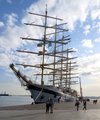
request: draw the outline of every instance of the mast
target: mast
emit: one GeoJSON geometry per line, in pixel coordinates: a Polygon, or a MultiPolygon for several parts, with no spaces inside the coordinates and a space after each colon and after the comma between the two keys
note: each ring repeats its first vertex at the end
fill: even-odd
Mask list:
{"type": "MultiPolygon", "coordinates": [[[[56,34],[57,30],[55,28],[55,36],[54,40],[55,38],[54,50],[54,68],[53,81],[53,86],[55,86],[55,67],[56,63],[55,65],[56,59],[55,55],[56,57],[56,36],[57,32],[56,34]]],[[[57,27],[57,19],[56,22],[55,27],[57,27]]]]}
{"type": "Polygon", "coordinates": [[[68,29],[65,29],[63,25],[67,24],[66,23],[62,23],[58,24],[58,20],[61,21],[63,20],[61,19],[56,17],[48,16],[47,6],[46,5],[45,14],[43,15],[35,13],[29,12],[29,14],[38,16],[43,17],[44,17],[44,25],[37,24],[33,23],[25,23],[25,25],[29,25],[37,27],[44,28],[43,39],[39,39],[30,37],[21,37],[22,40],[28,40],[36,43],[38,42],[43,43],[43,46],[42,51],[37,52],[30,50],[16,50],[19,52],[28,53],[26,54],[31,54],[39,56],[43,57],[42,58],[42,62],[35,65],[25,64],[21,64],[17,63],[17,65],[20,65],[24,67],[33,67],[39,69],[40,69],[41,72],[37,74],[32,74],[35,75],[41,76],[41,85],[45,84],[44,83],[45,76],[52,76],[52,81],[50,78],[50,82],[51,80],[53,86],[56,86],[58,83],[58,86],[62,86],[62,85],[67,88],[68,87],[70,88],[71,79],[73,78],[74,73],[71,72],[73,68],[72,68],[71,64],[73,59],[75,59],[75,57],[69,57],[68,53],[73,52],[72,49],[73,48],[66,48],[66,45],[70,43],[71,39],[69,36],[68,34],[67,36],[68,29]],[[49,42],[53,44],[52,50],[50,51],[45,52],[46,48],[49,42]],[[48,25],[48,19],[51,19],[56,20],[56,24],[53,26],[48,25]],[[46,63],[46,59],[48,56],[53,59],[50,62],[46,63]],[[52,29],[55,31],[53,32],[48,33],[47,29],[52,29]],[[50,39],[47,38],[49,35],[50,39]],[[47,72],[45,71],[46,69],[47,71],[47,72]],[[58,37],[59,35],[59,39],[58,37]]]}
{"type": "MultiPolygon", "coordinates": [[[[62,86],[62,78],[63,70],[62,72],[63,68],[63,44],[62,44],[61,49],[62,53],[61,54],[62,58],[61,65],[61,70],[60,83],[61,88],[62,86]]],[[[62,36],[62,41],[63,43],[64,37],[64,36],[62,36]]]]}
{"type": "Polygon", "coordinates": [[[42,71],[41,82],[41,86],[44,82],[43,78],[44,70],[44,57],[45,49],[46,37],[46,32],[47,20],[47,6],[46,4],[45,17],[45,22],[44,29],[44,33],[43,46],[43,54],[42,67],[42,71]]]}
{"type": "MultiPolygon", "coordinates": [[[[67,54],[66,67],[66,72],[67,74],[68,72],[68,52],[67,50],[67,54]]],[[[68,75],[66,74],[66,77],[65,86],[67,89],[68,81],[68,75]]]]}
{"type": "Polygon", "coordinates": [[[71,60],[69,63],[69,83],[68,87],[70,90],[70,86],[71,76],[71,60]]]}
{"type": "MultiPolygon", "coordinates": [[[[70,85],[74,85],[78,83],[77,82],[75,79],[77,74],[74,70],[75,65],[74,66],[71,64],[76,64],[77,63],[73,61],[76,57],[71,56],[70,53],[74,52],[73,49],[68,46],[70,44],[71,40],[70,36],[68,34],[69,29],[64,25],[67,23],[62,23],[62,19],[61,19],[57,17],[53,17],[48,15],[47,6],[46,4],[45,12],[44,15],[42,14],[35,13],[29,12],[29,14],[34,15],[41,18],[42,16],[43,20],[42,22],[37,20],[33,21],[30,23],[23,23],[26,25],[34,27],[34,26],[40,30],[42,34],[41,38],[39,35],[37,38],[31,36],[29,37],[21,37],[22,40],[29,41],[34,43],[34,46],[29,44],[25,45],[26,46],[21,46],[21,50],[16,50],[21,53],[26,53],[26,56],[23,56],[23,59],[27,62],[23,61],[25,63],[16,63],[16,65],[19,65],[25,68],[30,68],[28,72],[33,69],[34,72],[32,74],[33,79],[31,78],[29,78],[14,67],[14,64],[10,64],[10,68],[12,69],[14,73],[18,78],[23,86],[28,87],[26,88],[30,91],[33,98],[35,102],[40,103],[46,102],[48,97],[50,97],[54,99],[54,101],[58,101],[58,97],[62,97],[64,100],[67,99],[67,94],[69,99],[72,97],[70,96],[76,96],[77,92],[71,88],[72,86],[70,85]],[[31,59],[27,61],[28,55],[30,55],[31,59]],[[51,24],[51,23],[53,23],[52,27],[51,24]],[[34,81],[31,80],[35,79],[34,80],[34,81]],[[34,23],[37,22],[39,23],[34,23]],[[28,50],[27,48],[28,46],[28,50]],[[50,81],[50,85],[49,83],[50,81]]],[[[82,94],[81,83],[80,84],[80,88],[81,96],[82,94]]]]}

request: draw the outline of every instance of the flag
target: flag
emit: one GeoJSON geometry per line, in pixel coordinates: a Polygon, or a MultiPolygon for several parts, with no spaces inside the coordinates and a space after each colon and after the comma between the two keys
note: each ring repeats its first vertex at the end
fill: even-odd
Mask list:
{"type": "Polygon", "coordinates": [[[38,42],[37,47],[42,47],[43,43],[39,43],[38,42]]]}
{"type": "Polygon", "coordinates": [[[50,41],[48,44],[48,47],[51,47],[52,45],[52,43],[50,41]]]}

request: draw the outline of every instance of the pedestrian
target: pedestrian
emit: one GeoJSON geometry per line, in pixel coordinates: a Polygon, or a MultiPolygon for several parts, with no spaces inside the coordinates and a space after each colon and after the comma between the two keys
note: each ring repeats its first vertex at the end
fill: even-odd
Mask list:
{"type": "Polygon", "coordinates": [[[49,98],[46,103],[46,113],[50,113],[48,112],[53,113],[54,102],[52,98],[49,98]]]}
{"type": "Polygon", "coordinates": [[[83,100],[83,110],[87,110],[87,104],[86,100],[83,100]]]}
{"type": "Polygon", "coordinates": [[[61,99],[61,95],[59,98],[58,96],[58,103],[59,103],[61,99]]]}
{"type": "Polygon", "coordinates": [[[80,103],[77,99],[75,105],[77,109],[78,112],[79,108],[80,103]]]}
{"type": "Polygon", "coordinates": [[[52,98],[50,98],[49,103],[50,113],[53,113],[54,102],[52,98]]]}
{"type": "Polygon", "coordinates": [[[49,111],[49,105],[50,97],[46,102],[46,113],[50,112],[49,111]]]}

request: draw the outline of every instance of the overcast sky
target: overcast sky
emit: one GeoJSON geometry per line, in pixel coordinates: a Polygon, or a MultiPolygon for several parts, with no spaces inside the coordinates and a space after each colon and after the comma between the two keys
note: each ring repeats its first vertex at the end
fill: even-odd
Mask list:
{"type": "MultiPolygon", "coordinates": [[[[24,55],[20,54],[19,54],[15,51],[20,48],[23,48],[23,46],[28,48],[28,45],[33,46],[28,43],[24,42],[19,38],[22,36],[26,36],[41,37],[42,32],[39,30],[35,29],[31,27],[30,28],[25,26],[24,23],[27,22],[32,22],[36,21],[42,24],[42,20],[38,21],[37,17],[28,14],[28,11],[44,14],[45,9],[45,5],[47,4],[48,12],[49,15],[61,18],[66,22],[68,23],[67,27],[69,28],[69,33],[71,37],[72,45],[73,48],[77,50],[77,53],[75,53],[78,58],[77,59],[77,64],[79,65],[79,69],[78,71],[80,75],[82,83],[83,93],[83,95],[88,96],[100,96],[100,0],[82,0],[84,1],[78,0],[0,0],[0,93],[6,91],[11,94],[29,94],[20,84],[20,83],[11,70],[10,71],[9,64],[11,63],[22,62],[26,62],[30,60],[30,63],[37,62],[37,60],[36,56],[27,56],[27,60],[24,55]]],[[[79,90],[79,85],[77,85],[73,87],[76,89],[79,90]]],[[[37,50],[38,49],[34,46],[33,50],[37,50]]]]}

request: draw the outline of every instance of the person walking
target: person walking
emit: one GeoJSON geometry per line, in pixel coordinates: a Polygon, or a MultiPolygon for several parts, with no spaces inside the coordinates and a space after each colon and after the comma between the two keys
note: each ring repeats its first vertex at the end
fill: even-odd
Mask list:
{"type": "Polygon", "coordinates": [[[50,98],[49,98],[46,103],[46,113],[50,112],[49,111],[49,104],[50,98]]]}
{"type": "Polygon", "coordinates": [[[75,105],[77,109],[77,112],[79,110],[79,106],[80,104],[78,100],[77,99],[75,105]]]}
{"type": "Polygon", "coordinates": [[[83,100],[83,110],[87,110],[87,104],[86,100],[83,100]]]}
{"type": "Polygon", "coordinates": [[[54,102],[52,98],[49,98],[46,103],[46,113],[50,113],[48,112],[53,113],[53,110],[54,102]]]}
{"type": "Polygon", "coordinates": [[[49,103],[50,113],[53,113],[54,102],[52,98],[50,98],[49,103]]]}

